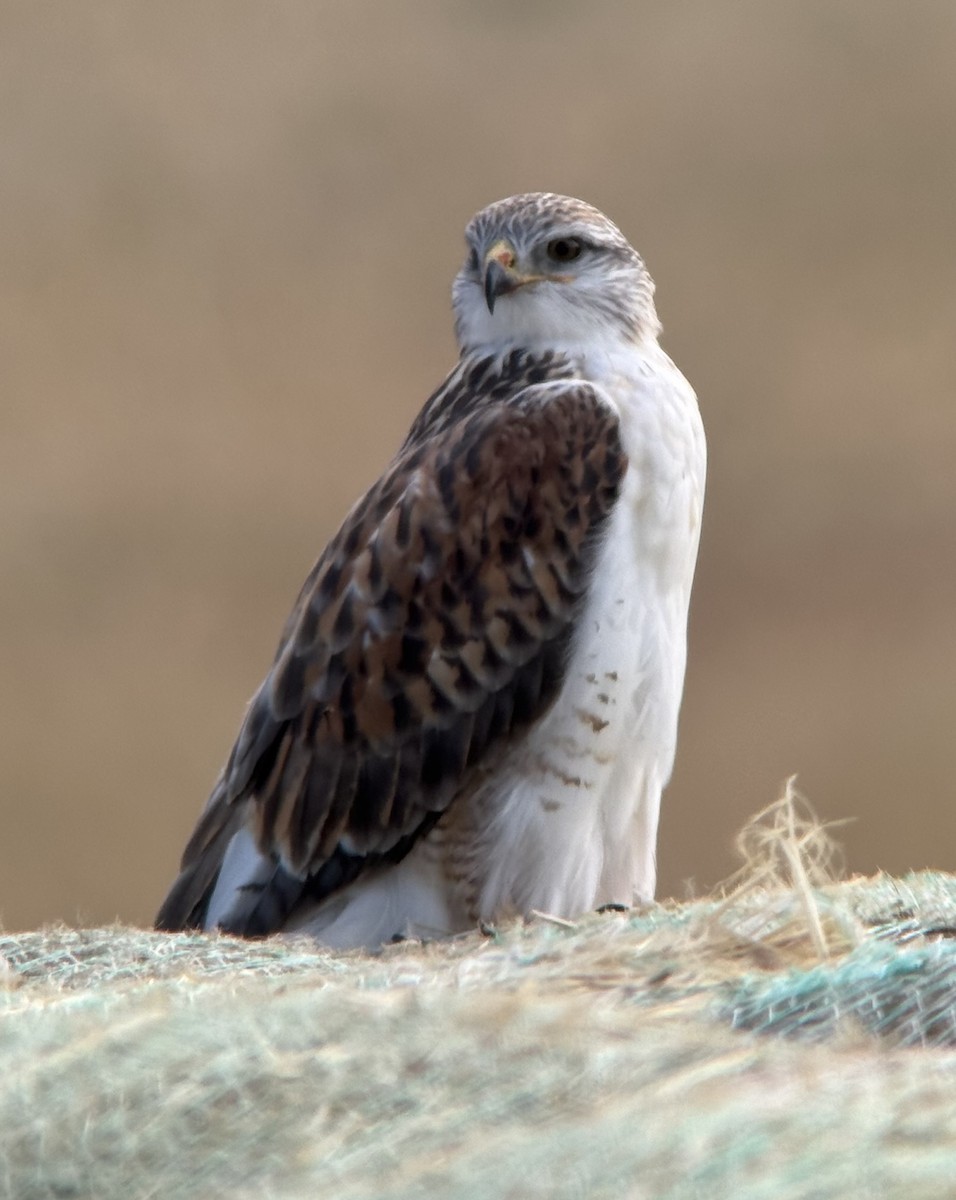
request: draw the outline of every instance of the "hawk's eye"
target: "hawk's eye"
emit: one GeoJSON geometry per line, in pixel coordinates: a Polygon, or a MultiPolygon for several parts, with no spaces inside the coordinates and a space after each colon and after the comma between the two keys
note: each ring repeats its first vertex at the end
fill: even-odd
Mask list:
{"type": "Polygon", "coordinates": [[[581,241],[572,237],[565,237],[552,240],[547,244],[546,251],[549,258],[553,261],[560,263],[571,262],[579,257],[583,248],[581,241]]]}

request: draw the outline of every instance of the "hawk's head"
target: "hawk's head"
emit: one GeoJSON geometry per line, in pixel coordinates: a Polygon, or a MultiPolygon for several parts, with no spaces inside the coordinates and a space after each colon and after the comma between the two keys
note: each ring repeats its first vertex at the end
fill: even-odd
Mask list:
{"type": "Polygon", "coordinates": [[[604,340],[636,340],[657,334],[659,326],[653,302],[654,285],[639,255],[607,216],[581,200],[547,193],[531,193],[500,200],[479,212],[466,227],[467,258],[452,287],[457,336],[462,350],[507,344],[568,346],[604,340]]]}

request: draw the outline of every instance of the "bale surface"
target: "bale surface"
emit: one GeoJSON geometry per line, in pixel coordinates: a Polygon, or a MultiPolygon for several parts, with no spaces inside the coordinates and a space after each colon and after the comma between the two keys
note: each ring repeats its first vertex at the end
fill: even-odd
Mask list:
{"type": "Polygon", "coordinates": [[[826,1197],[950,1197],[956,1175],[956,944],[956,877],[923,873],[899,880],[882,877],[811,889],[795,887],[746,887],[728,898],[591,916],[572,924],[544,918],[435,945],[399,944],[378,955],[330,954],[302,941],[247,942],[201,935],[164,935],[121,927],[78,931],[60,928],[0,937],[3,1072],[0,1087],[0,1193],[26,1200],[57,1197],[461,1197],[733,1197],[737,1200],[807,1200],[826,1197]]]}

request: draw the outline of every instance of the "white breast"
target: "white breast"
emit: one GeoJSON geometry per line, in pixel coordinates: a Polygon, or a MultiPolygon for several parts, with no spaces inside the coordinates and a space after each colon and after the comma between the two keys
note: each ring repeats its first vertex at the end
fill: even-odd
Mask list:
{"type": "Polygon", "coordinates": [[[656,878],[655,845],[661,792],[672,771],[685,666],[687,614],[701,521],[705,468],[704,435],[693,390],[663,352],[653,345],[638,357],[615,362],[592,374],[619,413],[629,468],[597,559],[588,595],[573,638],[566,682],[556,703],[490,783],[480,801],[485,822],[483,857],[487,870],[480,893],[480,915],[487,920],[506,911],[540,910],[570,917],[612,900],[627,904],[652,897],[656,878]]]}

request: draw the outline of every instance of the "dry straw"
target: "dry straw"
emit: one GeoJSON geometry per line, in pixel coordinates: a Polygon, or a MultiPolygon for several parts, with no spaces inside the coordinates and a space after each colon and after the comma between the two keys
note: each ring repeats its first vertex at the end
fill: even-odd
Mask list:
{"type": "Polygon", "coordinates": [[[807,1200],[824,1197],[951,1197],[956,1170],[956,954],[956,879],[940,874],[839,882],[833,842],[789,782],[780,798],[741,833],[742,869],[715,898],[567,921],[547,917],[427,946],[405,943],[377,955],[332,955],[304,941],[245,942],[197,935],[163,935],[120,927],[96,930],[53,929],[0,937],[0,997],[4,1063],[0,1079],[0,1194],[18,1197],[382,1197],[732,1197],[736,1200],[807,1200]]]}

